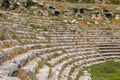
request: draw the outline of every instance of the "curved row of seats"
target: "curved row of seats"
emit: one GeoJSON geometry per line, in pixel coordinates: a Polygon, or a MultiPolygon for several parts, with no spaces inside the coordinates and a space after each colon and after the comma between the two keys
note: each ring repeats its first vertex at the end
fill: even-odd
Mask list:
{"type": "MultiPolygon", "coordinates": [[[[120,40],[119,36],[120,32],[118,31],[119,27],[114,26],[106,27],[91,28],[87,29],[81,28],[81,30],[71,31],[71,29],[73,25],[66,25],[65,24],[66,28],[64,31],[64,26],[54,26],[56,27],[49,26],[45,27],[49,30],[40,29],[34,30],[33,31],[34,27],[30,26],[26,27],[4,27],[8,30],[5,30],[10,33],[9,35],[11,39],[7,39],[3,40],[0,41],[0,75],[10,77],[17,77],[22,80],[30,80],[31,76],[27,76],[32,74],[32,78],[36,78],[38,80],[67,80],[70,78],[74,80],[77,78],[80,71],[82,69],[85,67],[90,66],[104,62],[108,60],[115,59],[119,59],[120,57],[120,40]],[[12,34],[15,33],[14,35],[12,34]]],[[[35,23],[36,21],[32,22],[35,23]]]]}

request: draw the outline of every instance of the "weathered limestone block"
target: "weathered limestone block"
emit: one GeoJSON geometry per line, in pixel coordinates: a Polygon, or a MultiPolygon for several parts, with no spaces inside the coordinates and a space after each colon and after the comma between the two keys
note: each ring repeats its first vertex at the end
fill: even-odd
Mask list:
{"type": "Polygon", "coordinates": [[[90,76],[91,74],[86,71],[82,72],[85,74],[79,78],[81,79],[78,80],[92,80],[90,76]]]}
{"type": "Polygon", "coordinates": [[[49,64],[52,66],[57,63],[61,60],[68,56],[67,54],[63,54],[65,55],[61,55],[61,56],[51,60],[52,61],[48,61],[48,65],[49,64]]]}
{"type": "Polygon", "coordinates": [[[4,59],[4,55],[1,51],[0,53],[0,61],[3,61],[4,59]]]}
{"type": "Polygon", "coordinates": [[[31,73],[35,74],[36,70],[36,69],[38,66],[38,62],[42,61],[41,60],[41,58],[36,58],[34,59],[24,66],[21,70],[22,72],[23,70],[23,73],[27,74],[31,73]]]}
{"type": "MultiPolygon", "coordinates": [[[[10,76],[16,71],[17,71],[19,65],[20,66],[24,66],[22,65],[26,64],[26,62],[30,59],[31,59],[35,56],[36,56],[37,53],[34,51],[30,51],[24,54],[19,55],[11,60],[3,63],[0,67],[0,73],[1,75],[10,76]]],[[[33,67],[34,69],[34,66],[33,67]]]]}
{"type": "Polygon", "coordinates": [[[70,23],[69,22],[68,20],[63,20],[62,22],[66,24],[70,23]]]}
{"type": "Polygon", "coordinates": [[[46,11],[40,10],[39,13],[41,13],[42,16],[48,17],[49,13],[48,15],[48,11],[46,11]]]}
{"type": "Polygon", "coordinates": [[[49,67],[45,66],[44,67],[39,69],[39,73],[37,74],[36,75],[37,80],[48,80],[49,72],[49,67]]]}
{"type": "Polygon", "coordinates": [[[18,7],[18,4],[16,3],[11,3],[9,7],[10,10],[12,10],[18,7]]]}
{"type": "Polygon", "coordinates": [[[77,22],[77,20],[75,19],[69,22],[72,24],[73,24],[77,22]]]}
{"type": "Polygon", "coordinates": [[[71,61],[72,61],[71,57],[69,60],[62,62],[64,63],[59,64],[52,68],[52,72],[54,75],[48,80],[58,80],[58,79],[60,72],[60,71],[65,65],[71,61]]]}
{"type": "Polygon", "coordinates": [[[16,70],[17,72],[18,67],[19,66],[14,63],[10,62],[6,62],[6,63],[3,64],[5,65],[0,66],[0,75],[7,76],[11,76],[16,70]]]}
{"type": "Polygon", "coordinates": [[[72,69],[73,65],[68,65],[61,74],[60,76],[61,80],[67,80],[68,76],[72,69]]]}
{"type": "Polygon", "coordinates": [[[16,46],[14,47],[3,49],[1,50],[0,55],[0,59],[1,61],[4,60],[4,57],[9,54],[10,54],[11,51],[15,48],[19,47],[20,46],[16,46]]]}
{"type": "Polygon", "coordinates": [[[28,61],[26,60],[33,58],[31,57],[35,57],[30,55],[35,55],[30,52],[28,52],[26,53],[22,55],[20,55],[16,57],[11,61],[15,63],[18,65],[24,66],[23,65],[28,61]]]}
{"type": "Polygon", "coordinates": [[[76,76],[78,75],[79,71],[81,68],[76,68],[71,74],[70,76],[72,80],[75,80],[76,76]]]}

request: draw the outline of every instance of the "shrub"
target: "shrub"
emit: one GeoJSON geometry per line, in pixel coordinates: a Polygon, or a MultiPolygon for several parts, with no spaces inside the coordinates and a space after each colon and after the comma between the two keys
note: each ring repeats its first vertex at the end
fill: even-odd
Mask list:
{"type": "Polygon", "coordinates": [[[3,0],[2,2],[2,6],[6,11],[8,9],[10,4],[9,0],[3,0]]]}
{"type": "Polygon", "coordinates": [[[0,40],[5,40],[6,38],[6,33],[7,29],[5,28],[1,28],[0,31],[0,40]]]}
{"type": "Polygon", "coordinates": [[[31,0],[26,0],[28,1],[24,3],[24,6],[29,8],[30,6],[34,6],[38,3],[36,3],[31,0]]]}
{"type": "Polygon", "coordinates": [[[53,76],[52,75],[52,69],[50,67],[49,72],[49,77],[53,76]]]}

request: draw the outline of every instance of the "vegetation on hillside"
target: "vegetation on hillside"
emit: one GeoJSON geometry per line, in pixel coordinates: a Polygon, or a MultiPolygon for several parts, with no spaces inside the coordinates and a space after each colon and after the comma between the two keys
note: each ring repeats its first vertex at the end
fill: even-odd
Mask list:
{"type": "Polygon", "coordinates": [[[55,0],[58,1],[62,1],[75,2],[88,3],[104,3],[111,4],[115,4],[119,5],[120,4],[120,0],[55,0]]]}

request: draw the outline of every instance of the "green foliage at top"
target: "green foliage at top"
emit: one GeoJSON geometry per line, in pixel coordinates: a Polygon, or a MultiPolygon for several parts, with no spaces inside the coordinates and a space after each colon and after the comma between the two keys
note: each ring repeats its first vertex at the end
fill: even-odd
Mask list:
{"type": "Polygon", "coordinates": [[[3,9],[7,10],[8,9],[10,4],[9,0],[3,0],[1,1],[3,9]]]}
{"type": "Polygon", "coordinates": [[[28,1],[24,2],[23,3],[24,6],[29,8],[30,6],[34,6],[38,4],[36,3],[31,0],[26,0],[28,1]]]}
{"type": "Polygon", "coordinates": [[[109,62],[104,63],[92,66],[91,68],[90,66],[91,71],[89,72],[92,74],[91,78],[92,76],[92,80],[120,80],[120,62],[109,61],[109,62]]]}
{"type": "Polygon", "coordinates": [[[33,6],[35,3],[31,0],[27,0],[27,4],[26,7],[33,6]]]}
{"type": "Polygon", "coordinates": [[[80,0],[67,0],[65,1],[74,2],[78,2],[80,0]]]}
{"type": "MultiPolygon", "coordinates": [[[[65,1],[72,2],[76,2],[89,3],[102,3],[104,1],[102,0],[55,0],[58,1],[65,1]]],[[[120,4],[120,0],[105,0],[105,3],[108,4],[115,4],[119,5],[120,4]]]]}
{"type": "Polygon", "coordinates": [[[111,3],[114,4],[120,5],[120,0],[110,0],[111,3]]]}

